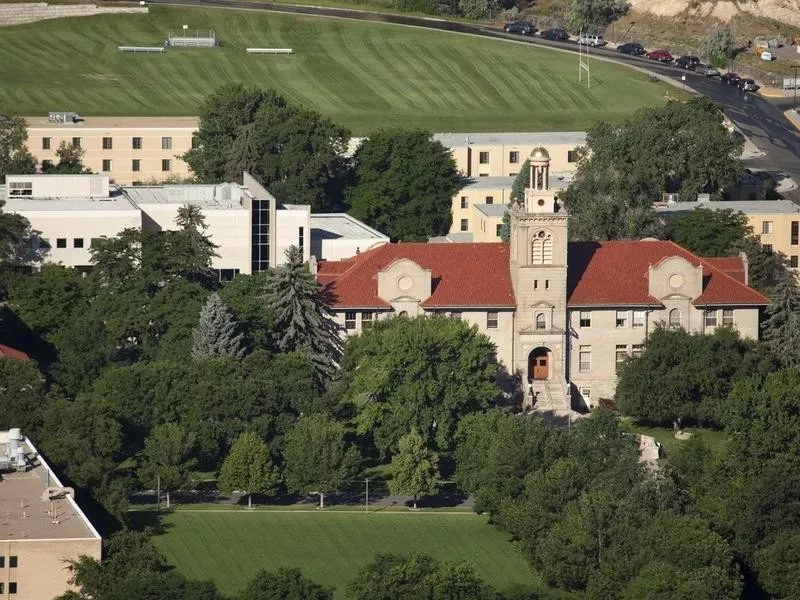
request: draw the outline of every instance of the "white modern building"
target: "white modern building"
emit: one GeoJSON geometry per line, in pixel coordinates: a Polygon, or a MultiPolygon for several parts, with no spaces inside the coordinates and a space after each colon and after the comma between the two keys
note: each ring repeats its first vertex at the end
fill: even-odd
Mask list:
{"type": "Polygon", "coordinates": [[[106,175],[8,175],[5,186],[0,186],[0,197],[6,201],[5,211],[25,216],[42,240],[43,260],[86,270],[92,269],[90,249],[94,239],[113,236],[128,228],[156,231],[174,229],[178,208],[187,204],[200,207],[211,239],[219,248],[212,264],[222,280],[231,280],[237,273],[250,274],[284,263],[286,250],[291,246],[300,247],[307,262],[313,253],[317,260],[339,260],[388,241],[387,237],[346,215],[312,216],[308,205],[281,204],[249,174],[244,173],[243,183],[158,185],[152,186],[114,186],[106,175]]]}

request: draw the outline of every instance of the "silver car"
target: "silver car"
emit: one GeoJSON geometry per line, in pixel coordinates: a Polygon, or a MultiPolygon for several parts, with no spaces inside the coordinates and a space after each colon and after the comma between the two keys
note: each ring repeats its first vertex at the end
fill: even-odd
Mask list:
{"type": "Polygon", "coordinates": [[[696,73],[703,75],[707,77],[719,76],[720,75],[719,71],[710,65],[701,63],[697,65],[694,69],[696,73]]]}

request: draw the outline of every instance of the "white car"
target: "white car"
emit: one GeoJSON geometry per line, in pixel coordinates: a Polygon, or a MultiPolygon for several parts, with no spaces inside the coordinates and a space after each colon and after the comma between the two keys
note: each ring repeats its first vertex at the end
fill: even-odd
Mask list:
{"type": "Polygon", "coordinates": [[[765,61],[770,62],[776,58],[773,54],[772,52],[768,51],[763,51],[760,56],[761,60],[765,61]]]}
{"type": "Polygon", "coordinates": [[[719,71],[710,65],[704,64],[700,64],[696,65],[695,69],[694,69],[696,73],[703,75],[707,77],[719,76],[720,75],[719,71]]]}
{"type": "Polygon", "coordinates": [[[607,45],[605,44],[607,43],[604,39],[602,35],[584,35],[578,38],[578,44],[586,45],[594,47],[607,45]]]}

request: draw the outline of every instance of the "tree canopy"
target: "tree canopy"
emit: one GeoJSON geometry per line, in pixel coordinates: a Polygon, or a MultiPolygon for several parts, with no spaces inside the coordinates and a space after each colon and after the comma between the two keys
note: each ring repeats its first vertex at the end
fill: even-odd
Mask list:
{"type": "Polygon", "coordinates": [[[313,211],[329,211],[340,204],[345,163],[343,158],[350,136],[347,130],[313,111],[293,105],[274,91],[248,88],[238,84],[219,88],[207,98],[201,110],[197,147],[188,151],[183,157],[201,183],[218,183],[228,181],[242,182],[242,175],[246,170],[282,203],[311,204],[313,211]]]}
{"type": "Polygon", "coordinates": [[[83,163],[83,159],[85,152],[80,146],[75,146],[64,141],[62,141],[56,151],[59,160],[56,164],[46,163],[42,164],[42,172],[46,174],[74,174],[91,173],[90,169],[84,167],[83,163]]]}
{"type": "Polygon", "coordinates": [[[712,210],[702,207],[698,207],[693,210],[682,213],[669,220],[667,233],[668,237],[680,245],[703,257],[712,257],[731,256],[734,248],[753,233],[746,216],[740,212],[736,212],[731,209],[717,210],[712,210]]]}
{"type": "Polygon", "coordinates": [[[11,174],[30,174],[36,172],[36,160],[27,149],[27,126],[24,118],[0,113],[0,181],[5,181],[5,176],[11,174]]]}
{"type": "Polygon", "coordinates": [[[279,479],[279,473],[272,464],[267,444],[253,432],[244,432],[237,438],[221,466],[219,480],[219,489],[224,492],[242,491],[248,496],[248,508],[252,507],[252,494],[257,493],[265,495],[270,495],[276,492],[279,479]]]}
{"type": "Polygon", "coordinates": [[[389,481],[389,490],[394,495],[413,495],[413,508],[417,509],[417,497],[435,494],[439,488],[439,456],[425,445],[425,440],[415,430],[401,438],[398,443],[398,451],[393,458],[390,466],[392,477],[389,481]]]}
{"type": "Polygon", "coordinates": [[[201,310],[198,325],[193,331],[193,338],[192,355],[197,358],[202,358],[212,356],[228,356],[234,358],[241,358],[246,352],[244,334],[239,331],[239,325],[224,303],[219,294],[214,291],[210,296],[201,310]]]}
{"type": "Polygon", "coordinates": [[[382,130],[372,134],[360,144],[354,155],[353,185],[348,189],[347,202],[351,214],[390,236],[392,240],[413,241],[426,241],[429,237],[448,233],[451,221],[451,198],[462,187],[451,152],[427,132],[420,130],[382,130]]]}

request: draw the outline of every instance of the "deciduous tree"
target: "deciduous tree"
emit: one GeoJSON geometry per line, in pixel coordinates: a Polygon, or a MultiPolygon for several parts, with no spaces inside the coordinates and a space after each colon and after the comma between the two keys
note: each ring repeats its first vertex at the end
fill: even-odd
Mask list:
{"type": "Polygon", "coordinates": [[[392,477],[389,482],[389,490],[393,495],[413,495],[413,509],[417,510],[417,497],[436,494],[439,488],[439,462],[438,455],[427,447],[424,439],[415,430],[401,438],[398,443],[398,451],[392,459],[390,468],[392,477]]]}
{"type": "Polygon", "coordinates": [[[701,40],[700,53],[713,65],[717,67],[727,67],[729,62],[733,57],[735,53],[735,42],[732,34],[728,29],[715,28],[701,40]]]}
{"type": "Polygon", "coordinates": [[[419,130],[384,130],[372,134],[360,144],[354,155],[354,182],[348,193],[347,200],[351,214],[390,236],[393,240],[414,241],[426,241],[428,237],[448,233],[451,221],[451,201],[461,184],[451,152],[428,132],[419,130]]]}
{"type": "Polygon", "coordinates": [[[36,172],[36,160],[27,149],[27,127],[24,118],[0,113],[0,181],[5,181],[5,176],[9,174],[30,174],[36,172]]]}
{"type": "Polygon", "coordinates": [[[233,358],[241,358],[246,352],[244,337],[237,322],[222,300],[219,294],[214,291],[210,296],[201,310],[199,322],[193,333],[193,340],[192,355],[196,358],[201,358],[215,356],[227,356],[233,358]]]}
{"type": "Polygon", "coordinates": [[[284,455],[284,474],[287,487],[294,491],[307,494],[318,493],[320,500],[320,509],[324,508],[324,494],[340,489],[345,480],[354,473],[360,458],[356,448],[345,441],[345,430],[343,425],[320,413],[301,417],[291,429],[286,433],[284,455]]]}
{"type": "Polygon", "coordinates": [[[567,16],[566,24],[568,29],[573,33],[585,32],[594,28],[603,28],[612,21],[627,12],[627,3],[621,0],[572,0],[567,16]]]}
{"type": "Polygon", "coordinates": [[[166,423],[156,427],[145,441],[138,471],[139,477],[143,484],[154,487],[159,484],[166,493],[166,507],[170,508],[170,491],[181,489],[188,481],[192,470],[197,462],[195,456],[196,435],[175,423],[166,423]]]}
{"type": "Polygon", "coordinates": [[[333,596],[333,590],[322,586],[303,576],[299,569],[293,568],[280,568],[275,571],[262,570],[249,582],[239,596],[239,600],[331,600],[333,596]]]}
{"type": "Polygon", "coordinates": [[[56,151],[59,161],[55,165],[51,164],[44,164],[42,167],[42,172],[48,174],[74,174],[91,173],[90,169],[84,167],[83,163],[83,159],[85,152],[80,146],[74,146],[64,141],[62,141],[56,151]]]}
{"type": "Polygon", "coordinates": [[[731,256],[734,248],[753,233],[746,216],[740,212],[736,212],[731,209],[717,210],[712,210],[702,207],[698,207],[693,210],[685,212],[669,220],[667,232],[668,237],[680,245],[703,257],[712,257],[731,256]]]}
{"type": "Polygon", "coordinates": [[[220,490],[227,493],[235,491],[242,491],[248,496],[248,508],[252,508],[252,493],[267,495],[275,494],[279,480],[279,473],[272,464],[267,444],[253,432],[245,432],[236,440],[221,467],[219,481],[220,490]]]}

